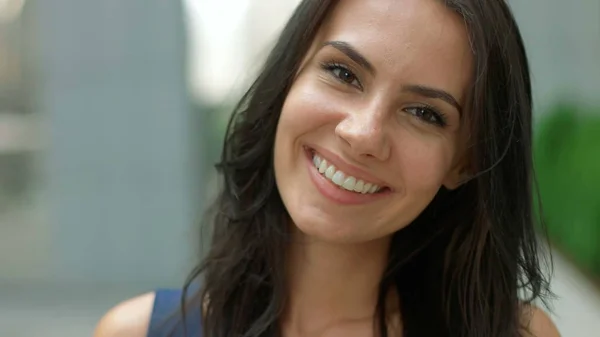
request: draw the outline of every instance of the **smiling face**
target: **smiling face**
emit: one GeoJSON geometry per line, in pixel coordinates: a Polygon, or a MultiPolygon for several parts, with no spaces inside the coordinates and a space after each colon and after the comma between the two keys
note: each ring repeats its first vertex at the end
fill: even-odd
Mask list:
{"type": "Polygon", "coordinates": [[[385,237],[406,226],[422,212],[443,185],[452,189],[458,185],[464,165],[462,146],[466,137],[464,130],[465,113],[461,107],[465,105],[471,80],[472,57],[466,29],[460,17],[436,0],[347,0],[339,2],[319,32],[284,103],[275,140],[274,164],[277,187],[294,224],[305,234],[326,241],[356,243],[385,237]]]}

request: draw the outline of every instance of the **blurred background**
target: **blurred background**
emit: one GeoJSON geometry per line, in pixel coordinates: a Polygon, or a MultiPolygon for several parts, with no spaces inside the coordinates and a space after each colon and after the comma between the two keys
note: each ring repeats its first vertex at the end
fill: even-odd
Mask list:
{"type": "MultiPolygon", "coordinates": [[[[160,287],[179,287],[199,257],[198,219],[216,187],[213,168],[230,108],[257,70],[274,38],[299,0],[101,0],[0,0],[0,337],[61,336],[90,336],[100,315],[120,300],[160,287]]],[[[528,47],[534,83],[536,131],[535,153],[541,193],[555,260],[553,288],[557,295],[553,317],[564,336],[597,336],[600,329],[600,127],[600,0],[515,0],[511,3],[528,47]]]]}

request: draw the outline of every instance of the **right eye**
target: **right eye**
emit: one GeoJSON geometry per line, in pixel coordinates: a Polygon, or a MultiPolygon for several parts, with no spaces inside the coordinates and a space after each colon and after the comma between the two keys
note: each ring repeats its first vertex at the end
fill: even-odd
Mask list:
{"type": "Polygon", "coordinates": [[[351,85],[360,89],[362,89],[360,82],[355,74],[347,67],[341,64],[337,63],[327,63],[323,64],[323,68],[336,78],[336,79],[345,84],[351,85]]]}

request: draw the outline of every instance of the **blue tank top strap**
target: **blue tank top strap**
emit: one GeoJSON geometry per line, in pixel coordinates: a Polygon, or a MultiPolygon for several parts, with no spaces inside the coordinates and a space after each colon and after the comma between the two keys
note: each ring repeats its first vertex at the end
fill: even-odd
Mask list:
{"type": "MultiPolygon", "coordinates": [[[[160,289],[155,292],[155,298],[149,326],[147,337],[202,337],[201,318],[201,312],[200,308],[186,308],[186,313],[185,320],[182,319],[181,308],[181,303],[182,289],[160,289]],[[184,331],[184,321],[186,329],[184,331]]],[[[191,289],[187,293],[193,293],[191,289]]]]}

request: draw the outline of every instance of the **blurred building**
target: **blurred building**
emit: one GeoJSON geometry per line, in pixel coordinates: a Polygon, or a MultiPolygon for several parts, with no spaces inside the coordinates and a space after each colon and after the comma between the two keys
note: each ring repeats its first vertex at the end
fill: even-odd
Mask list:
{"type": "Polygon", "coordinates": [[[44,247],[43,235],[33,239],[32,233],[41,233],[40,222],[35,216],[36,190],[41,174],[38,163],[42,147],[39,124],[40,116],[34,109],[32,89],[34,89],[32,59],[28,51],[32,43],[30,22],[24,14],[24,0],[5,0],[0,2],[0,278],[6,278],[10,275],[19,275],[23,277],[33,270],[41,254],[36,252],[36,247],[44,247]],[[15,259],[15,252],[20,251],[23,247],[30,247],[27,253],[20,254],[20,259],[15,259]],[[22,268],[28,266],[33,268],[22,268]]]}
{"type": "MultiPolygon", "coordinates": [[[[192,134],[197,132],[187,94],[185,67],[185,32],[182,7],[178,1],[143,0],[129,1],[31,0],[25,3],[22,14],[2,29],[0,55],[4,57],[0,63],[0,111],[9,109],[10,113],[0,115],[0,129],[9,131],[0,133],[2,192],[15,194],[20,180],[35,181],[32,197],[23,202],[26,215],[17,222],[5,217],[1,224],[0,245],[1,249],[0,282],[9,284],[56,285],[72,287],[133,286],[180,285],[193,262],[196,214],[202,207],[198,190],[200,145],[192,143],[192,134]],[[8,156],[21,156],[29,150],[30,121],[33,117],[43,125],[43,132],[33,132],[41,138],[35,148],[41,148],[24,163],[8,156]],[[31,167],[39,167],[36,178],[32,179],[31,167]],[[20,137],[28,141],[15,142],[20,137]],[[35,159],[37,166],[28,164],[35,159]],[[30,71],[27,79],[22,73],[30,71]]],[[[19,2],[4,0],[0,4],[19,2]]]]}

